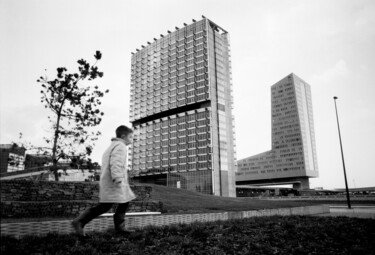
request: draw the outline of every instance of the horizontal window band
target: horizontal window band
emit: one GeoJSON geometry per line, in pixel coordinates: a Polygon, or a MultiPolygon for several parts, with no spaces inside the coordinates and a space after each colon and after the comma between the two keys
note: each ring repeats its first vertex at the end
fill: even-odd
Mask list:
{"type": "Polygon", "coordinates": [[[211,105],[211,101],[207,100],[209,101],[200,102],[193,104],[185,105],[177,108],[171,109],[148,116],[134,121],[132,123],[134,127],[154,120],[159,119],[173,115],[198,109],[203,108],[210,107],[211,105]]]}

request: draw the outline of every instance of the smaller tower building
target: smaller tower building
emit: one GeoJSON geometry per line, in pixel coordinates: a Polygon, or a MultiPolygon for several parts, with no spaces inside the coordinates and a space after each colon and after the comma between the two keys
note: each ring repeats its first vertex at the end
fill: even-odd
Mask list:
{"type": "Polygon", "coordinates": [[[314,127],[311,92],[310,85],[292,73],[271,87],[272,138],[272,150],[239,160],[238,161],[238,171],[236,174],[236,185],[242,185],[246,184],[257,185],[288,184],[293,183],[293,187],[299,189],[305,189],[309,188],[309,178],[314,177],[318,177],[318,168],[316,151],[314,127]]]}

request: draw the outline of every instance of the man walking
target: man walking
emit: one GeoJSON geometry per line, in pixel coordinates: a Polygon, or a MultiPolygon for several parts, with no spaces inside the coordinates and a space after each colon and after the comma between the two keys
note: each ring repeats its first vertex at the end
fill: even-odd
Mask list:
{"type": "Polygon", "coordinates": [[[116,130],[116,138],[112,138],[110,145],[103,155],[102,160],[101,174],[99,188],[99,203],[95,206],[84,211],[82,214],[72,221],[72,225],[76,233],[81,236],[85,235],[83,229],[85,225],[93,219],[106,212],[112,207],[114,203],[118,204],[117,208],[113,217],[115,229],[116,232],[123,233],[130,233],[125,228],[125,213],[131,200],[135,199],[135,196],[130,187],[128,181],[128,175],[126,167],[127,150],[126,146],[131,143],[133,133],[132,129],[125,126],[119,126],[116,130]]]}

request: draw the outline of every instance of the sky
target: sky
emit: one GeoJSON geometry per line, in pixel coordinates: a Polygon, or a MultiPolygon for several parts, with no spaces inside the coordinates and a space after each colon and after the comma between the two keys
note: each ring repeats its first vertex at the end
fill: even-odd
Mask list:
{"type": "Polygon", "coordinates": [[[333,97],[338,96],[337,103],[345,163],[349,188],[375,186],[375,167],[373,161],[375,154],[375,38],[375,0],[247,0],[113,0],[109,1],[87,0],[0,0],[0,144],[18,142],[18,133],[23,132],[23,138],[35,145],[43,145],[43,137],[49,135],[48,112],[40,101],[40,85],[35,81],[42,75],[54,76],[58,67],[66,67],[72,72],[77,70],[77,60],[83,58],[93,63],[95,50],[100,50],[104,56],[98,65],[105,77],[92,82],[103,90],[111,90],[103,99],[102,109],[105,113],[103,121],[98,128],[102,134],[95,147],[91,158],[100,163],[101,155],[114,135],[114,129],[120,125],[130,125],[129,120],[131,53],[137,49],[170,30],[192,23],[192,19],[200,20],[203,15],[227,30],[230,34],[234,103],[235,126],[238,159],[248,157],[271,149],[271,86],[292,72],[311,85],[319,174],[319,178],[310,179],[310,187],[345,188],[343,167],[333,97]]]}

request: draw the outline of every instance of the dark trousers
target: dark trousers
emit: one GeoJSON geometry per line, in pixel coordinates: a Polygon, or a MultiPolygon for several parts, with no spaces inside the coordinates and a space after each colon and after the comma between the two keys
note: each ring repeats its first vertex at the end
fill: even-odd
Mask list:
{"type": "MultiPolygon", "coordinates": [[[[100,203],[95,206],[91,208],[88,209],[78,217],[78,220],[82,223],[83,227],[85,225],[93,219],[104,213],[105,213],[110,210],[114,203],[100,203]]],[[[114,219],[115,227],[116,227],[121,224],[124,220],[125,216],[125,212],[127,211],[129,204],[130,203],[119,203],[115,211],[115,213],[113,217],[114,219]]]]}

